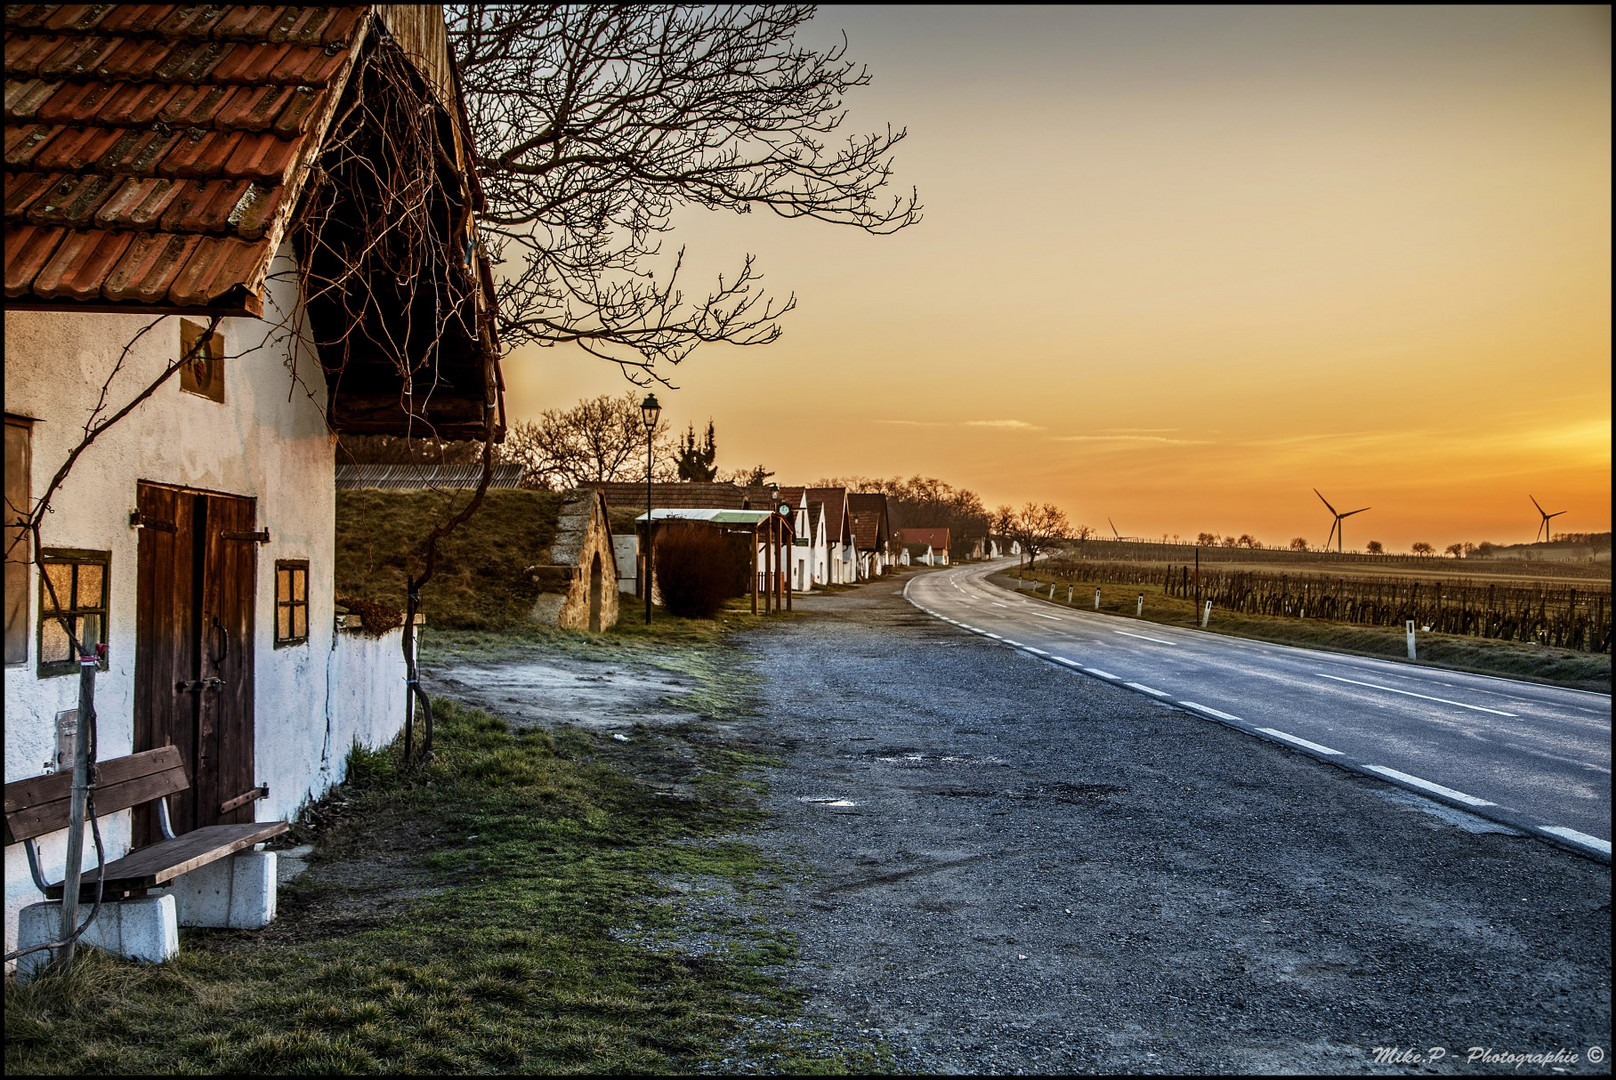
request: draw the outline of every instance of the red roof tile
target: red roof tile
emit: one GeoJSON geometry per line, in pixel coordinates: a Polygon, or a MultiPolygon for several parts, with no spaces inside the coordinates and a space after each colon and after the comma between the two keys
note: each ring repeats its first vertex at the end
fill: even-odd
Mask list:
{"type": "Polygon", "coordinates": [[[272,254],[262,243],[285,203],[286,185],[314,151],[304,143],[338,87],[331,81],[348,63],[368,10],[365,6],[137,5],[14,5],[6,9],[5,179],[6,285],[8,299],[160,307],[246,304],[242,291],[272,254]]]}

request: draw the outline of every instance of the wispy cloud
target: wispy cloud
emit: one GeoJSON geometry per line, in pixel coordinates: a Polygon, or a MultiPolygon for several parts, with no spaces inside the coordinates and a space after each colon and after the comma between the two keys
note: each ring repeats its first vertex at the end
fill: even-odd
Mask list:
{"type": "Polygon", "coordinates": [[[1169,437],[1164,435],[1144,434],[1110,434],[1100,433],[1062,436],[1052,437],[1052,441],[1114,444],[1119,446],[1144,444],[1149,445],[1206,445],[1208,440],[1169,437]]]}
{"type": "Polygon", "coordinates": [[[904,426],[946,426],[946,423],[941,421],[924,421],[900,419],[884,419],[877,422],[882,424],[904,426]]]}
{"type": "Polygon", "coordinates": [[[963,422],[964,426],[1001,428],[1006,429],[1031,430],[1043,430],[1042,426],[1016,419],[1003,419],[999,420],[968,420],[963,422]]]}

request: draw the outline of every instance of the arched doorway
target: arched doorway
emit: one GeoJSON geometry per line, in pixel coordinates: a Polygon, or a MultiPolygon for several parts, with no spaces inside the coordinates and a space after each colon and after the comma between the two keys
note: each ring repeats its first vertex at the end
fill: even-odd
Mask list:
{"type": "Polygon", "coordinates": [[[594,634],[602,631],[602,598],[603,576],[600,556],[598,552],[593,557],[590,574],[588,630],[594,634]]]}

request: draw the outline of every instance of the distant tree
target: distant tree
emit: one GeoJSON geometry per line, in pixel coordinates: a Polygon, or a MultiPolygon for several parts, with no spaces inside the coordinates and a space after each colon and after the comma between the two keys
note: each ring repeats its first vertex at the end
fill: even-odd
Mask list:
{"type": "Polygon", "coordinates": [[[337,440],[337,464],[386,464],[465,465],[476,464],[481,460],[482,445],[480,441],[444,441],[433,438],[411,438],[384,435],[368,436],[344,435],[337,440]]]}
{"type": "MultiPolygon", "coordinates": [[[[646,475],[647,434],[643,421],[639,396],[632,391],[617,397],[602,395],[565,410],[546,410],[537,421],[520,421],[512,426],[499,450],[500,461],[524,464],[523,486],[561,491],[584,484],[614,481],[645,481],[646,475]]],[[[653,480],[671,480],[675,477],[672,450],[666,427],[660,422],[652,435],[653,480]]]]}
{"type": "Polygon", "coordinates": [[[1015,513],[1012,507],[1007,504],[1001,504],[992,511],[989,519],[990,529],[993,534],[1002,537],[1010,537],[1015,519],[1015,513]]]}
{"type": "Polygon", "coordinates": [[[1237,545],[1243,547],[1251,549],[1260,549],[1263,545],[1258,541],[1249,533],[1242,533],[1237,541],[1237,545]]]}
{"type": "Polygon", "coordinates": [[[1053,542],[1064,537],[1069,529],[1065,514],[1051,503],[1037,504],[1028,501],[1015,515],[1011,525],[1010,536],[1019,541],[1028,559],[1027,565],[1030,570],[1039,552],[1046,550],[1053,542]]]}
{"type": "Polygon", "coordinates": [[[985,538],[990,531],[992,517],[976,492],[954,486],[937,478],[915,475],[906,480],[898,477],[883,479],[857,476],[819,479],[811,487],[844,487],[851,491],[883,493],[887,496],[890,521],[892,529],[917,528],[949,528],[954,557],[962,557],[977,538],[985,538]]]}
{"type": "Polygon", "coordinates": [[[1304,551],[1308,550],[1307,540],[1299,536],[1292,539],[1289,544],[1290,550],[1297,551],[1304,551]]]}
{"type": "Polygon", "coordinates": [[[682,437],[676,460],[677,471],[680,480],[690,482],[710,482],[714,480],[718,471],[714,464],[716,453],[714,424],[710,418],[703,442],[698,446],[693,425],[687,425],[687,433],[682,437]]]}
{"type": "Polygon", "coordinates": [[[744,486],[759,487],[766,485],[770,477],[775,475],[774,471],[767,470],[761,463],[748,469],[738,469],[722,475],[719,479],[744,486]]]}
{"type": "Polygon", "coordinates": [[[1089,526],[1085,524],[1081,524],[1072,529],[1070,534],[1073,539],[1083,542],[1095,535],[1094,530],[1089,526]]]}
{"type": "Polygon", "coordinates": [[[1411,550],[1415,555],[1423,557],[1433,556],[1436,551],[1435,547],[1430,543],[1421,541],[1422,542],[1416,542],[1411,546],[1411,550]]]}
{"type": "Polygon", "coordinates": [[[1465,545],[1461,543],[1454,543],[1446,546],[1445,553],[1455,558],[1460,558],[1464,553],[1465,545]]]}
{"type": "Polygon", "coordinates": [[[1472,553],[1481,557],[1490,557],[1499,546],[1489,541],[1483,541],[1473,546],[1472,553]]]}
{"type": "Polygon", "coordinates": [[[1383,554],[1383,546],[1381,542],[1377,540],[1372,540],[1367,543],[1366,549],[1370,554],[1375,555],[1383,554]]]}
{"type": "Polygon", "coordinates": [[[1217,544],[1219,539],[1217,534],[1205,531],[1198,533],[1196,543],[1202,546],[1213,546],[1217,544]]]}
{"type": "Polygon", "coordinates": [[[1231,535],[1229,536],[1224,536],[1221,541],[1222,546],[1229,548],[1235,547],[1238,543],[1238,539],[1231,535]]]}

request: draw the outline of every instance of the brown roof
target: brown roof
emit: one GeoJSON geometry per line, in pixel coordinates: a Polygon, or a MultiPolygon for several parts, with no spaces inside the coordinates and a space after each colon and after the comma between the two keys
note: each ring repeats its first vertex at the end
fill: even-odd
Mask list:
{"type": "Polygon", "coordinates": [[[201,310],[258,314],[263,275],[366,25],[366,7],[110,5],[14,5],[5,10],[5,295],[14,306],[201,310]]]}
{"type": "Polygon", "coordinates": [[[877,550],[886,546],[890,541],[886,495],[878,493],[849,493],[847,495],[849,510],[853,518],[853,531],[857,550],[877,550]]]}
{"type": "Polygon", "coordinates": [[[950,546],[950,529],[944,528],[906,528],[894,532],[894,539],[903,545],[928,544],[936,551],[947,551],[950,546]]]}
{"type": "Polygon", "coordinates": [[[807,488],[808,497],[812,500],[818,500],[824,503],[827,521],[827,537],[830,543],[838,542],[847,523],[844,513],[847,506],[846,489],[841,487],[807,488]]]}

